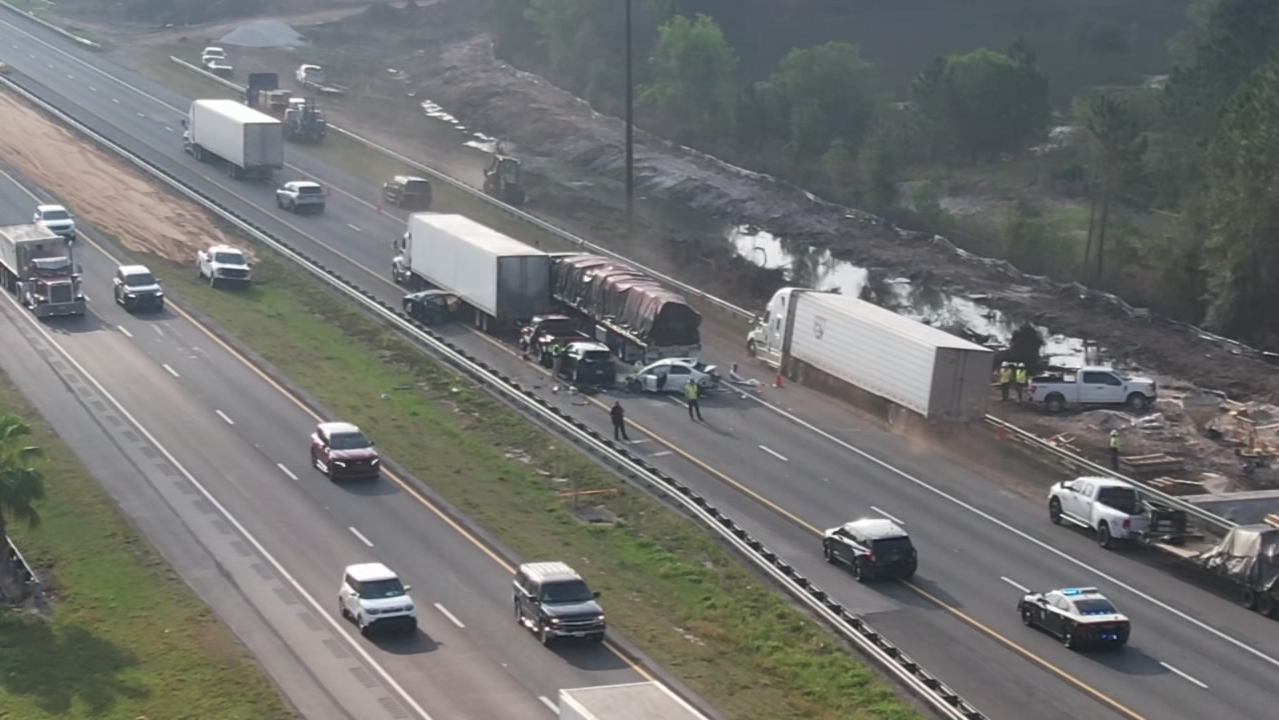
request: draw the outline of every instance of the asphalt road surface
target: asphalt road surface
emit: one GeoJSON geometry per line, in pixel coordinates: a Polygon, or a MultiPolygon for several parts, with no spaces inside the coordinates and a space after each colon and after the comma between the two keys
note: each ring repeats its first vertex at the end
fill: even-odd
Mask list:
{"type": "MultiPolygon", "coordinates": [[[[865,614],[873,626],[993,718],[1061,718],[1271,718],[1279,698],[1273,679],[1279,671],[1279,626],[1133,553],[1106,553],[1083,533],[1051,526],[1043,503],[1025,500],[943,454],[913,445],[806,389],[790,386],[766,397],[784,399],[784,409],[727,393],[702,402],[708,423],[692,425],[676,400],[619,395],[634,423],[634,448],[705,495],[843,604],[865,614]],[[1132,644],[1121,653],[1083,654],[1066,651],[1052,638],[1022,626],[1014,608],[1023,588],[1096,585],[1134,621],[1132,644]],[[845,571],[822,562],[817,530],[863,515],[887,515],[905,522],[921,551],[921,568],[914,582],[857,585],[845,571]]],[[[329,208],[323,216],[297,217],[275,209],[271,184],[234,182],[181,153],[180,118],[189,100],[16,18],[0,18],[0,48],[11,55],[21,82],[98,130],[171,171],[307,251],[390,303],[404,293],[388,281],[392,239],[403,233],[403,216],[375,212],[377,188],[312,158],[298,145],[285,149],[290,167],[278,179],[313,178],[330,187],[329,208]]],[[[503,344],[459,326],[446,330],[455,341],[606,430],[609,395],[598,396],[598,404],[553,393],[543,371],[518,359],[503,344]]],[[[704,336],[705,357],[723,366],[741,358],[741,341],[709,326],[704,336]]]]}
{"type": "MultiPolygon", "coordinates": [[[[38,322],[4,293],[0,298],[0,362],[160,550],[261,659],[286,694],[310,718],[451,718],[545,720],[561,688],[643,680],[627,661],[606,647],[566,643],[548,650],[512,620],[509,563],[397,478],[368,483],[331,483],[309,466],[308,437],[317,419],[171,304],[160,312],[129,313],[112,302],[111,276],[117,263],[85,232],[76,246],[91,310],[85,318],[38,322]],[[384,561],[414,587],[420,630],[413,636],[381,635],[366,640],[336,612],[337,589],[345,564],[384,561]]],[[[34,199],[10,180],[0,176],[0,225],[28,221],[34,199]]]]}

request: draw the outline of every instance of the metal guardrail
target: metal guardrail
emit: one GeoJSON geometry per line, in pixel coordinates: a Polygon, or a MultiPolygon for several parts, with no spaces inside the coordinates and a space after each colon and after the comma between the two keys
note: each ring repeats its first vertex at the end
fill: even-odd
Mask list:
{"type": "Polygon", "coordinates": [[[22,601],[30,599],[37,608],[43,607],[44,602],[43,587],[42,583],[32,567],[21,553],[11,538],[5,535],[4,559],[6,563],[5,570],[12,569],[17,575],[23,589],[22,601]]]}
{"type": "Polygon", "coordinates": [[[7,2],[0,0],[0,6],[1,6],[15,13],[22,15],[43,26],[68,38],[77,43],[96,50],[102,47],[100,44],[75,34],[37,16],[31,11],[24,10],[7,2]]]}
{"type": "MultiPolygon", "coordinates": [[[[688,293],[726,312],[753,322],[756,315],[727,301],[707,294],[682,282],[636,263],[612,251],[551,225],[545,221],[504,203],[434,169],[351,132],[331,125],[332,129],[356,142],[427,174],[436,179],[504,211],[514,217],[577,246],[624,261],[648,273],[683,292],[688,293]]],[[[1161,503],[1181,510],[1210,526],[1225,530],[1236,525],[1232,521],[1193,504],[1159,491],[1139,480],[1119,474],[1079,456],[1056,447],[1035,435],[1004,421],[993,415],[988,414],[983,418],[986,423],[1009,432],[1017,441],[1053,456],[1077,471],[1121,479],[1141,489],[1143,493],[1161,503]]],[[[245,88],[209,72],[177,57],[171,56],[170,60],[230,89],[243,93],[245,88]]]]}
{"type": "Polygon", "coordinates": [[[0,83],[90,140],[120,157],[249,234],[386,322],[430,348],[440,359],[559,431],[564,436],[595,453],[623,472],[623,476],[674,501],[773,579],[792,596],[855,645],[943,718],[954,720],[986,720],[986,716],[883,637],[862,618],[843,607],[716,507],[683,483],[655,467],[509,377],[343,277],[331,269],[149,161],[126,150],[9,79],[0,77],[0,83]]]}

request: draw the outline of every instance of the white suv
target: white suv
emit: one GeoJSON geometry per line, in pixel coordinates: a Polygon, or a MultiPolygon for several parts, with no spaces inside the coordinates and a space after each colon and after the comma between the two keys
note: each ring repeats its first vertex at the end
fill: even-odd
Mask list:
{"type": "Polygon", "coordinates": [[[365,636],[375,629],[399,628],[410,634],[416,632],[417,625],[415,603],[409,595],[412,586],[403,585],[395,573],[382,563],[366,563],[347,566],[339,592],[339,606],[342,617],[353,621],[365,636]]]}
{"type": "Polygon", "coordinates": [[[76,236],[75,222],[72,215],[62,205],[48,204],[38,206],[34,214],[32,222],[39,225],[56,234],[73,241],[76,236]]]}

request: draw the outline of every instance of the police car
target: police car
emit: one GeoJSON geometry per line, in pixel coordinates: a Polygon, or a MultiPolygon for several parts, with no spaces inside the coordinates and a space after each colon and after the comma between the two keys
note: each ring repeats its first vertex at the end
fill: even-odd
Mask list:
{"type": "Polygon", "coordinates": [[[1018,611],[1025,625],[1043,629],[1059,637],[1066,648],[1075,649],[1086,645],[1120,647],[1127,642],[1130,632],[1130,620],[1116,609],[1112,603],[1094,587],[1072,587],[1025,595],[1018,603],[1018,611]]]}

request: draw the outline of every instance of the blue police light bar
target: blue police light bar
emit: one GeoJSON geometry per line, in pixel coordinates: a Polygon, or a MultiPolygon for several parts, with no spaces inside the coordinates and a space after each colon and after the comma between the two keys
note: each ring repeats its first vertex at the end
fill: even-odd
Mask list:
{"type": "Polygon", "coordinates": [[[1073,596],[1099,592],[1096,587],[1077,587],[1075,588],[1065,588],[1060,591],[1067,596],[1073,596]]]}

